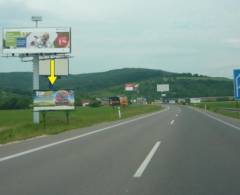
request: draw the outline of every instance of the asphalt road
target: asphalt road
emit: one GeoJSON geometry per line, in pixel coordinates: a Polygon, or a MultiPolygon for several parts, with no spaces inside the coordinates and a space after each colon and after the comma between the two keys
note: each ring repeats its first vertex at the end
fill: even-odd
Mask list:
{"type": "Polygon", "coordinates": [[[202,113],[187,107],[179,106],[170,106],[166,111],[127,120],[69,132],[55,136],[51,136],[3,146],[0,147],[0,195],[121,195],[125,194],[136,195],[219,195],[240,195],[240,126],[238,122],[206,113],[202,113]]]}

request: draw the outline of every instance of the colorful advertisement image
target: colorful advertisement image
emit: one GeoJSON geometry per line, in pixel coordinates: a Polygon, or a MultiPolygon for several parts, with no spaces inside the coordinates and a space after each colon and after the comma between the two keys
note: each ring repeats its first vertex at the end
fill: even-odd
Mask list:
{"type": "Polygon", "coordinates": [[[33,29],[4,29],[3,34],[3,54],[25,54],[52,53],[70,53],[71,49],[71,37],[70,28],[37,28],[33,29]]]}
{"type": "Polygon", "coordinates": [[[75,101],[74,92],[73,90],[60,90],[58,91],[35,91],[33,97],[33,110],[36,111],[42,111],[61,110],[71,110],[75,109],[74,105],[75,101]]]}

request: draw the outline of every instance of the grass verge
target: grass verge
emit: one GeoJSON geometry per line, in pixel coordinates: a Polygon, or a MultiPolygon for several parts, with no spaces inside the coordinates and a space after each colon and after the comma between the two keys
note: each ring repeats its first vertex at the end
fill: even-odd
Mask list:
{"type": "Polygon", "coordinates": [[[200,108],[205,109],[205,104],[207,109],[207,110],[224,115],[230,117],[240,119],[240,112],[234,111],[233,110],[236,109],[236,110],[239,109],[240,111],[240,104],[238,102],[234,101],[225,101],[223,102],[203,102],[199,104],[194,104],[193,106],[200,108]],[[232,110],[229,109],[234,109],[232,110]]]}
{"type": "MultiPolygon", "coordinates": [[[[46,115],[46,128],[44,128],[43,122],[41,116],[41,124],[37,125],[32,124],[32,110],[0,110],[0,144],[8,143],[9,142],[31,138],[36,136],[45,135],[57,134],[69,130],[79,128],[87,127],[95,124],[117,120],[118,120],[118,114],[117,110],[110,107],[104,107],[95,108],[83,107],[79,108],[74,111],[70,112],[70,122],[71,123],[67,124],[64,112],[48,112],[46,115]]],[[[162,108],[160,106],[152,105],[132,105],[122,109],[122,118],[127,118],[133,116],[156,111],[160,110],[162,108]]]]}

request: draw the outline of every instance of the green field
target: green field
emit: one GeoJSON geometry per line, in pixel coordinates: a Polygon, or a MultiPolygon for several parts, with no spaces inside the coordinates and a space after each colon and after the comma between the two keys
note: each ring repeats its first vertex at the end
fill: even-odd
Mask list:
{"type": "MultiPolygon", "coordinates": [[[[45,128],[41,117],[41,125],[36,125],[32,124],[32,110],[0,110],[0,144],[1,144],[13,141],[20,140],[42,135],[56,134],[67,130],[85,127],[100,123],[118,120],[118,114],[117,110],[110,107],[104,107],[106,106],[97,108],[83,107],[79,108],[74,111],[70,112],[70,122],[71,123],[67,124],[66,119],[65,112],[48,112],[46,115],[46,128],[45,128]]],[[[157,111],[161,109],[161,106],[147,105],[132,105],[122,109],[122,118],[126,118],[137,115],[157,111]]]]}
{"type": "Polygon", "coordinates": [[[239,103],[235,101],[224,101],[222,102],[203,102],[200,104],[195,104],[194,106],[205,109],[205,104],[207,108],[207,110],[221,114],[227,116],[235,118],[240,119],[240,112],[232,111],[226,109],[239,109],[240,111],[240,103],[239,103]]]}

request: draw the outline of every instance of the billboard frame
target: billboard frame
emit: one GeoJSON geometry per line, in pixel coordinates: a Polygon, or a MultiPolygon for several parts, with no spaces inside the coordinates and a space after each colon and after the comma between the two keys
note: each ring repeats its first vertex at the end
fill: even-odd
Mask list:
{"type": "Polygon", "coordinates": [[[60,57],[56,57],[40,58],[39,61],[39,75],[42,76],[49,76],[51,71],[49,67],[49,73],[47,74],[43,73],[43,69],[42,71],[40,62],[43,61],[49,61],[49,65],[50,64],[50,60],[53,59],[55,60],[55,63],[57,59],[58,60],[65,60],[63,59],[67,60],[67,73],[58,74],[56,70],[58,69],[59,65],[56,62],[55,66],[55,76],[60,77],[64,76],[68,76],[70,74],[69,63],[70,59],[69,61],[70,56],[58,56],[60,57]]]}
{"type": "Polygon", "coordinates": [[[1,53],[3,57],[15,57],[13,56],[20,57],[30,57],[36,55],[46,56],[53,55],[61,54],[64,55],[70,54],[72,51],[72,28],[70,27],[40,27],[42,28],[36,27],[6,27],[8,28],[2,27],[2,38],[1,53]],[[28,53],[30,52],[16,53],[11,52],[7,53],[4,53],[4,35],[5,37],[4,31],[8,29],[10,30],[13,29],[32,29],[69,29],[69,39],[70,43],[69,52],[40,52],[28,53]]]}
{"type": "Polygon", "coordinates": [[[157,84],[157,90],[156,91],[161,93],[165,93],[170,91],[170,84],[157,84]],[[165,87],[164,89],[164,90],[159,90],[160,88],[160,86],[165,87]],[[167,90],[165,90],[165,89],[167,86],[167,90]]]}
{"type": "Polygon", "coordinates": [[[34,94],[39,91],[43,92],[47,92],[51,91],[51,92],[56,92],[62,90],[69,91],[73,91],[74,93],[74,105],[73,107],[75,108],[71,109],[58,109],[60,110],[56,109],[42,110],[41,109],[37,110],[34,109],[34,102],[33,105],[33,112],[50,112],[61,111],[65,112],[63,111],[72,111],[76,110],[75,101],[75,90],[73,89],[61,89],[52,91],[52,90],[42,90],[38,89],[40,90],[33,90],[32,97],[34,97],[34,94]]]}
{"type": "MultiPolygon", "coordinates": [[[[56,59],[60,53],[61,56],[65,56],[65,58],[71,58],[72,46],[72,29],[69,25],[69,27],[45,27],[41,28],[50,29],[54,28],[57,29],[68,29],[69,33],[69,39],[70,43],[69,47],[69,51],[64,53],[54,52],[56,53],[37,53],[39,52],[33,53],[24,53],[20,54],[14,53],[7,53],[7,54],[3,52],[4,50],[3,45],[5,36],[4,31],[10,29],[38,29],[38,23],[43,20],[41,16],[32,16],[31,20],[36,23],[35,24],[35,28],[33,27],[2,27],[2,46],[0,46],[0,56],[2,53],[2,57],[18,57],[20,58],[22,62],[32,62],[33,68],[33,74],[32,81],[33,91],[39,91],[40,86],[39,83],[39,58],[40,56],[53,57],[53,55],[56,59]],[[27,59],[30,58],[32,59],[27,59]]],[[[40,122],[40,115],[39,117],[40,112],[38,111],[34,111],[33,109],[33,124],[39,124],[40,122]]],[[[66,115],[68,122],[69,120],[69,111],[66,111],[66,115]]],[[[55,75],[51,75],[53,74],[51,73],[50,77],[55,79],[55,75]]],[[[53,87],[54,82],[50,79],[49,80],[53,87]]],[[[20,43],[24,45],[26,43],[20,43]]]]}

